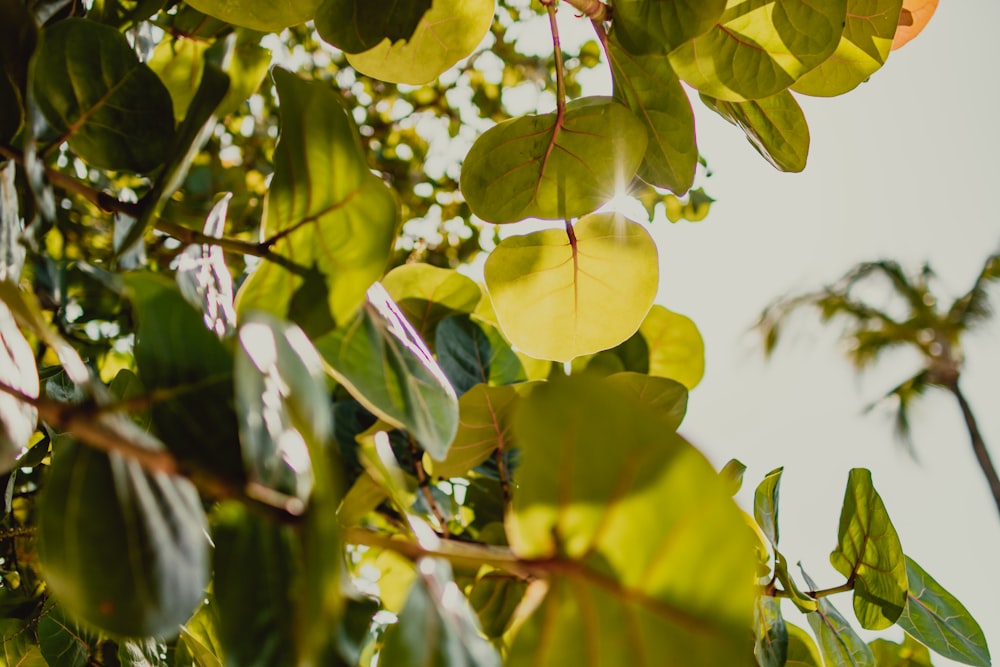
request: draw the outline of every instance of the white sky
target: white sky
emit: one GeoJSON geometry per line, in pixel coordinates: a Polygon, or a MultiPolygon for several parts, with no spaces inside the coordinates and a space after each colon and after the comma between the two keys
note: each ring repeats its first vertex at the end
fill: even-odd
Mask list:
{"type": "MultiPolygon", "coordinates": [[[[840,353],[834,334],[804,312],[769,363],[763,361],[758,338],[747,331],[767,303],[781,294],[820,287],[860,261],[893,257],[913,269],[928,259],[952,293],[963,293],[986,256],[1000,248],[1000,231],[994,193],[1000,179],[1000,126],[996,119],[1000,90],[999,4],[990,0],[943,2],[925,33],[890,57],[886,67],[853,92],[835,99],[800,98],[813,135],[808,167],[803,174],[780,174],[763,161],[737,130],[695,101],[700,147],[715,174],[704,183],[717,202],[702,223],[655,224],[654,233],[661,249],[661,289],[658,302],[694,318],[707,343],[707,374],[692,394],[683,433],[720,467],[733,456],[749,466],[739,501],[749,510],[755,485],[772,468],[784,465],[780,515],[782,551],[792,564],[800,559],[820,587],[840,584],[844,579],[829,566],[848,472],[853,467],[869,468],[902,540],[904,550],[967,606],[982,626],[994,655],[1000,658],[1000,518],[976,463],[956,404],[944,393],[931,393],[916,406],[913,424],[920,464],[911,461],[893,438],[889,413],[862,414],[865,405],[914,372],[904,356],[858,380],[840,353]]],[[[967,367],[962,383],[1000,466],[1000,320],[966,340],[967,367]]],[[[569,30],[588,27],[563,4],[564,45],[573,43],[569,30]]],[[[831,599],[857,629],[849,593],[831,599]]],[[[807,620],[790,607],[785,617],[804,628],[807,620]]],[[[901,629],[863,635],[901,640],[901,629]]],[[[956,664],[934,655],[935,665],[956,664]]],[[[1000,311],[1000,289],[994,290],[994,302],[1000,311]]]]}

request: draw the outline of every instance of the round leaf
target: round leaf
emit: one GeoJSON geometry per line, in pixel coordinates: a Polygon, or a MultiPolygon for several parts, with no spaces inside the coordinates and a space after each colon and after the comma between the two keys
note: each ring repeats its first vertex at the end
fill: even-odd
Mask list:
{"type": "Polygon", "coordinates": [[[285,28],[304,23],[314,17],[322,0],[282,0],[278,2],[271,0],[195,0],[186,3],[199,11],[234,25],[264,32],[279,32],[285,28]]]}
{"type": "Polygon", "coordinates": [[[900,48],[917,36],[926,26],[934,15],[938,5],[938,0],[904,0],[897,28],[892,44],[892,51],[900,48]]]}
{"type": "Polygon", "coordinates": [[[471,279],[454,270],[439,268],[422,262],[397,266],[382,278],[381,283],[419,334],[429,343],[434,341],[436,327],[441,320],[455,313],[471,313],[482,298],[482,292],[479,286],[471,279]]]}
{"type": "Polygon", "coordinates": [[[659,305],[654,305],[645,318],[639,330],[646,340],[650,352],[649,375],[665,377],[678,381],[689,389],[693,389],[700,381],[704,374],[704,345],[703,340],[694,322],[685,316],[673,312],[659,305]]]}
{"type": "Polygon", "coordinates": [[[406,0],[389,4],[364,0],[327,0],[320,5],[315,21],[316,30],[324,40],[347,53],[355,54],[374,48],[385,38],[391,43],[411,39],[422,18],[432,4],[431,0],[406,0]]]}
{"type": "Polygon", "coordinates": [[[649,53],[663,49],[669,51],[712,28],[722,15],[726,7],[726,0],[615,0],[614,5],[614,17],[613,34],[628,51],[637,54],[649,53]]]}
{"type": "Polygon", "coordinates": [[[565,230],[549,230],[504,239],[486,260],[485,279],[502,330],[513,345],[532,357],[560,361],[614,347],[635,333],[652,305],[658,286],[658,258],[655,244],[643,226],[615,214],[603,213],[584,217],[572,227],[576,243],[571,243],[565,230]]]}

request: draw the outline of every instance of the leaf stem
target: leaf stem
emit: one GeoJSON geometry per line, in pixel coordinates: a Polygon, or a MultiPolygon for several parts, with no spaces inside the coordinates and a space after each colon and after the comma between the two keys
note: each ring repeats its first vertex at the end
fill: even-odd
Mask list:
{"type": "MultiPolygon", "coordinates": [[[[848,581],[843,584],[829,588],[807,591],[802,592],[807,596],[814,599],[818,599],[839,593],[853,591],[855,587],[853,581],[848,581]]],[[[776,588],[772,584],[765,589],[764,594],[777,598],[792,598],[791,594],[784,590],[776,588]]]]}
{"type": "Polygon", "coordinates": [[[561,124],[561,121],[565,111],[566,101],[566,95],[564,65],[557,21],[555,5],[559,0],[541,0],[541,4],[546,7],[549,19],[553,42],[555,62],[557,91],[557,125],[561,124]]]}

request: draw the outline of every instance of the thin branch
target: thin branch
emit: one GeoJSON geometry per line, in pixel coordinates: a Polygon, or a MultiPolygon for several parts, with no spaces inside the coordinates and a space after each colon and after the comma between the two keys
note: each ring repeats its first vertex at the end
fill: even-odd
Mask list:
{"type": "Polygon", "coordinates": [[[198,244],[219,246],[225,250],[235,253],[255,256],[267,259],[274,259],[274,255],[269,249],[270,244],[266,242],[254,243],[230,238],[209,236],[199,231],[160,218],[154,223],[154,228],[186,244],[198,244]]]}
{"type": "MultiPolygon", "coordinates": [[[[853,582],[849,581],[840,585],[824,589],[806,591],[802,592],[807,596],[814,599],[818,599],[839,593],[853,591],[855,587],[853,582]]],[[[772,587],[771,592],[765,591],[765,593],[776,598],[791,598],[791,595],[786,591],[772,587]]]]}
{"type": "Polygon", "coordinates": [[[558,0],[541,0],[541,3],[546,7],[548,15],[552,35],[556,68],[557,98],[557,125],[559,125],[565,112],[566,100],[565,73],[555,7],[558,0]]]}
{"type": "Polygon", "coordinates": [[[971,408],[959,386],[957,376],[952,382],[944,386],[954,395],[960,406],[967,428],[974,453],[982,471],[988,482],[995,503],[1000,512],[1000,477],[991,459],[990,455],[971,408]]]}
{"type": "Polygon", "coordinates": [[[419,487],[431,511],[439,525],[441,533],[445,538],[449,537],[449,532],[443,512],[434,498],[430,485],[430,481],[424,469],[421,458],[421,453],[414,439],[411,435],[409,438],[410,448],[410,453],[413,459],[419,487]]]}

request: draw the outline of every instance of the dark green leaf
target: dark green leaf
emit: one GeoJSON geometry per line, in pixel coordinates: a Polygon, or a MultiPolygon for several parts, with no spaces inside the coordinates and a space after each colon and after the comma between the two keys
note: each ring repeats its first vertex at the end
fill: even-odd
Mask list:
{"type": "Polygon", "coordinates": [[[315,18],[316,30],[324,40],[348,53],[359,53],[373,48],[386,38],[391,42],[411,39],[425,13],[431,8],[432,0],[404,0],[390,3],[374,3],[367,0],[324,0],[320,5],[315,18]]]}
{"type": "Polygon", "coordinates": [[[788,631],[783,617],[781,613],[780,600],[770,596],[762,595],[757,598],[754,613],[754,623],[756,639],[754,653],[759,667],[785,667],[788,656],[789,642],[788,631]]]}
{"type": "Polygon", "coordinates": [[[851,469],[840,520],[837,549],[831,553],[831,564],[854,584],[854,611],[861,625],[867,629],[883,629],[895,623],[902,613],[907,600],[907,575],[905,562],[898,536],[888,516],[883,501],[872,485],[871,472],[865,469],[851,469]]]}
{"type": "Polygon", "coordinates": [[[756,488],[754,498],[754,517],[761,529],[774,547],[777,547],[779,540],[778,509],[780,482],[783,468],[779,467],[769,472],[756,488]]]}
{"type": "Polygon", "coordinates": [[[701,95],[705,104],[731,123],[742,129],[751,145],[769,162],[777,169],[788,172],[801,172],[806,165],[810,140],[809,130],[803,112],[792,94],[786,90],[769,97],[743,102],[726,102],[701,95]]]}
{"type": "Polygon", "coordinates": [[[38,621],[38,639],[41,652],[47,663],[61,667],[87,667],[90,655],[90,644],[92,640],[88,632],[75,621],[64,614],[59,606],[55,605],[49,608],[38,621]]]}
{"type": "Polygon", "coordinates": [[[273,75],[281,104],[281,132],[274,156],[275,173],[269,188],[262,234],[271,239],[270,257],[261,263],[239,290],[237,312],[256,309],[296,322],[313,339],[349,322],[364,301],[366,289],[383,274],[394,242],[398,213],[396,200],[391,190],[369,170],[357,130],[338,93],[326,83],[306,81],[285,70],[275,68],[273,75]]]}
{"type": "Polygon", "coordinates": [[[132,273],[125,276],[127,294],[132,302],[136,325],[135,355],[139,376],[148,391],[168,390],[172,397],[154,402],[152,410],[154,426],[169,449],[185,459],[204,465],[234,481],[241,481],[245,476],[239,447],[238,424],[232,396],[232,355],[213,333],[206,328],[201,314],[186,301],[175,286],[164,278],[152,274],[132,273]]]}
{"type": "Polygon", "coordinates": [[[499,638],[505,633],[510,624],[517,606],[521,603],[528,585],[524,580],[498,571],[489,571],[478,577],[469,592],[469,602],[475,610],[486,636],[492,638],[499,638]]]}
{"type": "Polygon", "coordinates": [[[70,18],[56,23],[46,29],[34,61],[32,85],[35,101],[50,126],[65,139],[79,156],[94,167],[145,173],[166,160],[174,134],[174,118],[169,93],[150,68],[139,62],[124,36],[113,28],[89,20],[70,18]]]}
{"type": "Polygon", "coordinates": [[[528,217],[558,220],[583,216],[596,210],[627,186],[638,169],[646,150],[647,129],[625,106],[608,98],[593,97],[577,99],[568,104],[562,120],[555,113],[517,118],[500,123],[479,137],[466,156],[461,173],[461,191],[475,214],[488,222],[499,223],[516,222],[528,217]]]}
{"type": "Polygon", "coordinates": [[[438,365],[395,304],[382,287],[377,284],[371,288],[369,300],[352,322],[317,341],[317,348],[330,365],[335,376],[368,409],[391,424],[408,430],[434,459],[443,460],[458,428],[458,402],[454,391],[438,365]]]}
{"type": "Polygon", "coordinates": [[[991,664],[990,652],[982,630],[965,607],[914,561],[907,556],[906,567],[909,588],[905,609],[897,622],[907,633],[941,655],[966,664],[986,667],[991,664]]]}
{"type": "Polygon", "coordinates": [[[208,553],[204,514],[195,488],[185,479],[146,472],[135,461],[97,451],[65,438],[55,442],[45,492],[40,501],[38,528],[40,561],[49,587],[56,599],[73,615],[105,631],[124,636],[176,636],[180,624],[187,620],[202,599],[207,581],[208,553]],[[99,517],[89,522],[86,532],[79,530],[78,517],[99,517]]]}
{"type": "Polygon", "coordinates": [[[7,142],[18,132],[24,117],[24,105],[28,76],[28,64],[38,40],[38,31],[35,19],[20,0],[0,0],[0,141],[7,142]]]}
{"type": "Polygon", "coordinates": [[[474,320],[467,315],[455,315],[444,319],[436,329],[436,349],[439,364],[458,394],[463,394],[477,384],[506,385],[526,381],[527,377],[520,359],[496,328],[484,322],[474,320]]]}
{"type": "Polygon", "coordinates": [[[727,4],[725,0],[673,0],[666,2],[654,0],[617,0],[614,4],[614,37],[633,54],[648,53],[661,50],[667,52],[704,33],[715,25],[722,16],[727,4]]]}

